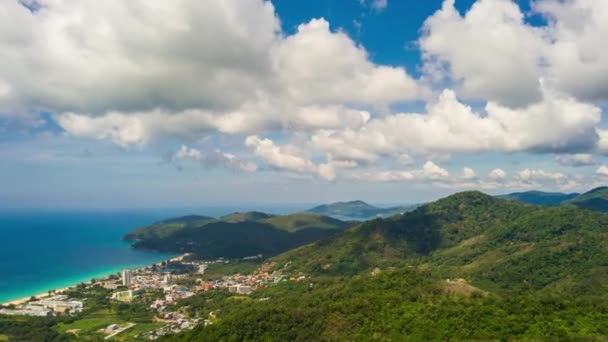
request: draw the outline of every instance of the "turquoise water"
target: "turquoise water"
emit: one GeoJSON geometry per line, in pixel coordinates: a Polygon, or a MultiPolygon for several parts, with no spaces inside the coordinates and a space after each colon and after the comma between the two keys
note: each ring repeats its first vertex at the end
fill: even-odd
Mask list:
{"type": "Polygon", "coordinates": [[[150,223],[165,217],[163,213],[150,211],[130,212],[126,211],[104,212],[99,211],[45,212],[16,211],[18,212],[0,212],[0,302],[24,297],[71,285],[117,272],[124,268],[135,268],[144,266],[170,258],[172,255],[132,250],[128,243],[121,241],[121,237],[133,228],[150,223]]]}
{"type": "MultiPolygon", "coordinates": [[[[32,211],[28,210],[8,211],[0,211],[0,303],[29,296],[72,285],[117,272],[125,268],[138,268],[170,258],[173,255],[139,251],[129,248],[129,243],[121,241],[121,237],[131,230],[166,218],[189,214],[199,214],[217,217],[244,208],[207,208],[202,209],[86,211],[32,211]]],[[[254,208],[271,213],[284,213],[295,210],[293,208],[254,208]]]]}

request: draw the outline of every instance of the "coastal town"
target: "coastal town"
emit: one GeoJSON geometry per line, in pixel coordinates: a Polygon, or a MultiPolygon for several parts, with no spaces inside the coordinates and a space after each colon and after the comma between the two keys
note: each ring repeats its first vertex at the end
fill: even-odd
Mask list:
{"type": "MultiPolygon", "coordinates": [[[[223,258],[202,261],[193,259],[188,253],[178,257],[142,268],[130,270],[126,269],[119,273],[76,286],[4,304],[0,309],[0,315],[47,317],[77,316],[87,309],[87,300],[86,295],[77,296],[89,289],[103,289],[109,303],[130,305],[146,301],[147,309],[153,314],[155,322],[163,323],[155,329],[139,333],[136,337],[148,340],[154,340],[164,335],[178,333],[184,330],[192,329],[200,324],[207,325],[213,324],[216,316],[212,311],[205,317],[193,317],[180,310],[179,302],[202,293],[213,291],[222,291],[235,296],[247,296],[260,289],[290,281],[302,281],[306,279],[305,275],[289,276],[281,271],[286,265],[279,265],[275,262],[261,263],[262,256],[258,255],[236,260],[227,260],[223,258]],[[210,266],[220,267],[234,263],[258,261],[258,267],[249,274],[222,274],[211,278],[205,273],[210,266]]],[[[137,322],[113,322],[97,329],[97,333],[104,335],[106,339],[111,339],[137,326],[137,322]]],[[[78,335],[78,329],[73,329],[68,331],[78,335]]]]}

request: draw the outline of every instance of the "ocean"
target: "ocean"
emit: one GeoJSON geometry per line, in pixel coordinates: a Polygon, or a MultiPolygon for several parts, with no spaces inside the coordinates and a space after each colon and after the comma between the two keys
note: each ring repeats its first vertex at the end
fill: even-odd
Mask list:
{"type": "MultiPolygon", "coordinates": [[[[197,214],[218,217],[244,208],[215,207],[198,209],[138,210],[26,210],[0,211],[0,303],[45,292],[49,290],[61,288],[120,271],[126,268],[138,268],[170,258],[173,255],[133,250],[128,242],[121,241],[121,237],[133,229],[167,218],[190,214],[197,214]]],[[[289,207],[255,208],[255,209],[272,213],[281,214],[297,210],[289,207]]]]}

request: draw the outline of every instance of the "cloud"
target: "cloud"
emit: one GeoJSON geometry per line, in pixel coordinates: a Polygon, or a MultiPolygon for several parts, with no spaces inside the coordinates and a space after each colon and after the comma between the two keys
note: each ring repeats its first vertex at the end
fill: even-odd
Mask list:
{"type": "Polygon", "coordinates": [[[534,3],[534,10],[548,19],[547,38],[549,42],[544,58],[548,64],[547,73],[557,88],[583,99],[592,100],[608,100],[608,62],[605,57],[605,46],[604,39],[608,34],[608,2],[601,0],[572,0],[568,1],[542,0],[534,3]]]}
{"type": "Polygon", "coordinates": [[[332,32],[326,19],[314,19],[299,26],[293,35],[284,34],[271,2],[260,0],[211,0],[204,3],[194,0],[178,0],[162,5],[140,0],[128,2],[83,0],[76,4],[63,0],[39,0],[40,8],[34,13],[14,0],[0,3],[0,35],[5,38],[0,44],[0,113],[33,113],[43,111],[53,113],[66,132],[76,136],[111,140],[121,145],[144,144],[164,136],[190,137],[206,130],[217,130],[226,134],[251,133],[284,129],[297,131],[357,127],[369,120],[370,113],[359,108],[363,106],[385,106],[394,102],[418,99],[428,92],[401,67],[377,65],[370,61],[367,51],[342,31],[332,32]],[[161,121],[171,121],[170,129],[165,129],[161,121]],[[32,70],[36,70],[36,78],[31,77],[32,70]]]}
{"type": "Polygon", "coordinates": [[[359,3],[363,6],[367,6],[371,7],[374,11],[380,12],[384,10],[388,7],[388,0],[359,0],[359,3]]]}
{"type": "Polygon", "coordinates": [[[463,169],[462,178],[466,180],[476,179],[476,174],[474,170],[473,169],[468,167],[464,167],[463,169]]]}
{"type": "Polygon", "coordinates": [[[235,155],[217,150],[207,152],[203,152],[200,150],[182,145],[178,151],[173,156],[173,160],[192,160],[200,162],[203,165],[207,167],[215,167],[222,166],[231,169],[247,172],[254,172],[257,170],[257,166],[251,162],[243,161],[236,157],[235,155]]]}
{"type": "Polygon", "coordinates": [[[601,175],[599,176],[604,176],[608,177],[608,165],[602,165],[596,170],[596,174],[601,175]]]}
{"type": "Polygon", "coordinates": [[[582,154],[569,154],[556,156],[555,160],[559,165],[571,167],[578,167],[585,166],[594,165],[593,156],[592,154],[580,153],[582,154]]]}
{"type": "Polygon", "coordinates": [[[431,161],[427,161],[422,167],[421,169],[411,170],[390,170],[371,172],[356,173],[352,175],[352,178],[357,180],[377,182],[391,182],[414,181],[412,180],[421,181],[432,181],[445,179],[449,176],[449,172],[431,161]]]}
{"type": "Polygon", "coordinates": [[[422,177],[432,179],[438,179],[446,177],[450,176],[449,175],[448,171],[440,167],[431,161],[427,161],[423,166],[421,173],[420,173],[422,177]]]}
{"type": "Polygon", "coordinates": [[[518,172],[518,176],[521,180],[526,181],[542,181],[547,180],[558,181],[562,180],[566,178],[563,174],[559,173],[555,173],[547,172],[543,170],[533,169],[526,168],[518,172]]]}
{"type": "Polygon", "coordinates": [[[601,111],[598,107],[580,102],[569,96],[545,89],[541,101],[520,109],[513,109],[491,102],[487,103],[484,112],[477,112],[457,99],[454,91],[445,89],[436,101],[427,105],[426,113],[399,113],[371,119],[358,129],[328,130],[315,132],[311,138],[311,145],[318,150],[328,153],[338,159],[342,158],[363,161],[373,161],[383,156],[404,152],[427,153],[517,152],[521,151],[544,152],[570,152],[594,149],[599,139],[595,126],[600,122],[601,111]]]}
{"type": "Polygon", "coordinates": [[[495,181],[505,179],[507,175],[507,173],[503,170],[499,168],[496,168],[489,173],[488,178],[495,181]]]}
{"type": "Polygon", "coordinates": [[[476,1],[463,17],[454,6],[454,0],[445,0],[441,9],[425,21],[419,43],[423,53],[426,70],[441,71],[441,77],[449,77],[459,84],[461,93],[467,97],[494,101],[511,106],[520,106],[539,101],[542,95],[538,83],[543,42],[540,30],[525,25],[523,14],[514,2],[502,0],[488,0],[476,1]]]}
{"type": "Polygon", "coordinates": [[[505,0],[477,0],[462,16],[454,6],[455,0],[445,0],[441,9],[425,21],[419,42],[424,58],[424,69],[428,78],[436,81],[446,78],[458,85],[458,93],[466,97],[493,101],[513,107],[521,107],[538,101],[541,97],[540,79],[544,79],[553,88],[585,100],[608,100],[608,62],[605,57],[603,38],[608,34],[608,3],[603,0],[540,0],[532,2],[533,12],[542,16],[549,24],[541,26],[533,26],[524,20],[524,14],[516,2],[505,0]]]}
{"type": "Polygon", "coordinates": [[[414,164],[415,160],[413,157],[407,154],[402,154],[398,157],[400,163],[405,166],[410,166],[414,164]]]}
{"type": "Polygon", "coordinates": [[[331,181],[335,180],[337,176],[336,173],[338,168],[351,168],[356,167],[357,163],[350,161],[334,161],[330,160],[322,164],[316,164],[305,156],[303,151],[294,146],[276,146],[273,141],[267,138],[260,138],[257,136],[247,136],[245,144],[249,147],[253,149],[253,153],[275,168],[305,174],[311,174],[316,175],[326,180],[331,181]]]}
{"type": "Polygon", "coordinates": [[[0,108],[61,112],[66,111],[95,114],[111,111],[146,111],[158,108],[181,110],[200,107],[215,108],[232,108],[253,98],[256,94],[252,90],[269,72],[270,59],[269,50],[277,39],[280,25],[271,2],[252,0],[205,1],[178,0],[162,5],[156,5],[144,0],[126,2],[85,0],[74,3],[63,0],[39,0],[40,9],[33,13],[16,1],[3,1],[0,13],[0,34],[3,38],[0,53],[3,62],[0,68],[0,82],[9,86],[9,96],[0,97],[0,108]],[[35,69],[36,78],[26,77],[35,69]]]}

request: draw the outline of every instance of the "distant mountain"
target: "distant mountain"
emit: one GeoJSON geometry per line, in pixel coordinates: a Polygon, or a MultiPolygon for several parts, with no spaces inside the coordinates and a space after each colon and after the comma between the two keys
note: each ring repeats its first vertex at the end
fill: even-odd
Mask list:
{"type": "Polygon", "coordinates": [[[324,216],[304,213],[282,216],[278,216],[257,212],[235,213],[216,219],[203,216],[188,216],[162,221],[147,227],[139,228],[124,236],[123,240],[132,241],[135,248],[177,253],[193,253],[200,258],[216,258],[220,257],[237,258],[260,254],[271,256],[290,249],[333,235],[353,224],[324,216]]]}
{"type": "Polygon", "coordinates": [[[216,221],[216,218],[197,215],[189,215],[165,220],[152,224],[152,225],[136,229],[123,237],[123,240],[130,241],[153,239],[162,239],[182,229],[189,227],[195,227],[216,221]]]}
{"type": "Polygon", "coordinates": [[[608,273],[597,273],[598,267],[604,267],[608,254],[604,236],[608,236],[608,216],[567,206],[545,207],[504,200],[477,192],[463,192],[420,207],[412,212],[387,218],[367,221],[336,235],[299,248],[276,257],[281,262],[291,261],[295,270],[314,274],[343,275],[354,274],[377,267],[408,265],[424,265],[445,276],[470,279],[488,289],[522,290],[526,287],[539,290],[548,286],[559,286],[563,289],[573,286],[583,287],[590,291],[600,290],[596,285],[608,280],[608,273]]]}
{"type": "Polygon", "coordinates": [[[572,193],[568,194],[555,192],[531,191],[521,192],[512,193],[504,195],[497,196],[498,198],[513,200],[521,202],[539,205],[548,206],[553,206],[558,205],[575,197],[579,195],[578,193],[572,193]]]}
{"type": "Polygon", "coordinates": [[[556,206],[558,205],[573,206],[580,208],[603,212],[608,212],[608,187],[598,187],[582,194],[574,193],[567,194],[563,193],[535,191],[520,192],[497,196],[499,198],[512,200],[527,203],[545,206],[556,206]]]}
{"type": "Polygon", "coordinates": [[[363,201],[357,200],[356,201],[338,202],[330,204],[320,205],[310,209],[306,212],[341,218],[366,219],[378,217],[386,217],[410,211],[415,209],[416,205],[385,208],[381,208],[373,206],[363,201]]]}
{"type": "MultiPolygon", "coordinates": [[[[335,341],[357,340],[424,341],[447,340],[605,340],[607,335],[608,304],[605,285],[608,281],[608,215],[567,205],[546,207],[501,199],[478,192],[463,192],[422,206],[411,212],[387,218],[366,221],[332,236],[273,257],[281,271],[292,279],[303,276],[305,281],[290,280],[252,293],[251,300],[236,300],[228,294],[223,301],[219,296],[200,295],[197,304],[187,303],[192,314],[206,315],[217,311],[217,322],[167,337],[166,341],[271,340],[335,341]]],[[[591,198],[599,198],[597,192],[591,198]]]]}
{"type": "Polygon", "coordinates": [[[603,212],[608,212],[608,187],[598,187],[587,192],[579,195],[563,203],[571,206],[572,205],[580,208],[603,212]]]}
{"type": "Polygon", "coordinates": [[[220,218],[221,221],[230,222],[235,222],[254,221],[271,218],[275,216],[273,215],[261,212],[251,211],[249,212],[237,212],[226,215],[220,218]]]}

